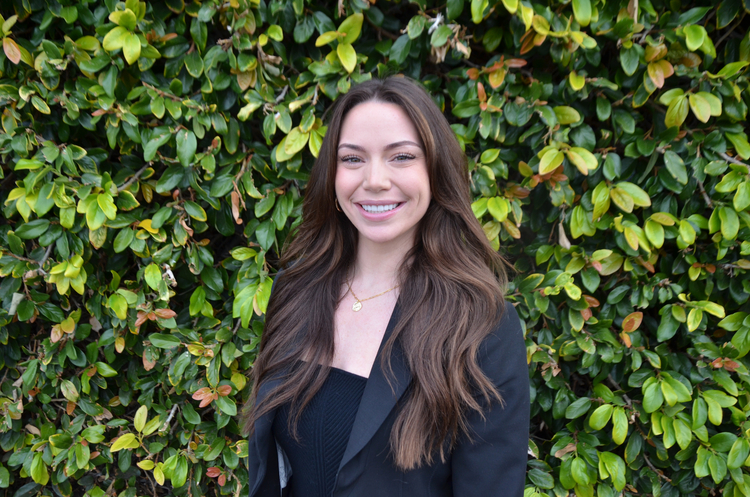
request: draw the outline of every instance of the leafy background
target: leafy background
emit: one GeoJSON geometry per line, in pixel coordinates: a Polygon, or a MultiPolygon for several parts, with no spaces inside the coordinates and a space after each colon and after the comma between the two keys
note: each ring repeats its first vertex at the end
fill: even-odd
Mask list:
{"type": "Polygon", "coordinates": [[[104,0],[13,0],[2,3],[0,189],[3,217],[0,223],[0,487],[6,495],[240,495],[248,480],[242,461],[248,450],[237,423],[237,407],[249,396],[247,373],[253,363],[281,243],[299,220],[304,185],[326,129],[321,117],[333,100],[359,81],[399,73],[421,80],[443,110],[470,159],[475,212],[489,238],[517,268],[509,295],[525,322],[533,407],[526,496],[711,495],[750,496],[750,383],[747,354],[750,350],[750,175],[747,118],[750,47],[747,0],[697,1],[508,0],[388,1],[342,0],[335,2],[218,0],[149,2],[104,0]]]}

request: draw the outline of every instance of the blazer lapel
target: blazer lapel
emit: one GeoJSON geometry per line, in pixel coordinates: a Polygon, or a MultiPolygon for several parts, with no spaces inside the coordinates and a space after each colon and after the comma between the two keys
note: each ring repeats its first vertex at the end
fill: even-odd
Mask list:
{"type": "Polygon", "coordinates": [[[397,302],[388,324],[377,356],[366,385],[352,429],[346,450],[339,467],[339,471],[356,455],[360,452],[376,433],[405,391],[411,380],[411,376],[400,344],[397,340],[392,349],[391,364],[393,372],[392,382],[393,386],[388,382],[387,373],[381,369],[381,359],[383,347],[391,335],[400,315],[400,308],[397,302]]]}

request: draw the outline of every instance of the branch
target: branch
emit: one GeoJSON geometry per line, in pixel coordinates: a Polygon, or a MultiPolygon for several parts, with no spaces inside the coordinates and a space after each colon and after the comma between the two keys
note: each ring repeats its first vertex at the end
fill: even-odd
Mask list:
{"type": "Polygon", "coordinates": [[[396,41],[399,37],[399,36],[384,30],[379,26],[378,26],[367,16],[365,16],[365,20],[381,35],[384,35],[392,40],[396,41]]]}
{"type": "Polygon", "coordinates": [[[713,205],[710,198],[709,197],[706,192],[703,184],[701,180],[696,183],[698,183],[699,189],[703,197],[706,204],[709,208],[713,208],[713,205]]]}
{"type": "Polygon", "coordinates": [[[46,274],[42,267],[49,257],[53,246],[51,243],[47,248],[45,253],[42,259],[38,262],[39,266],[39,271],[43,273],[44,274],[46,274]]]}
{"type": "Polygon", "coordinates": [[[730,163],[743,166],[746,168],[747,172],[750,172],[750,165],[744,163],[734,158],[723,152],[720,152],[718,155],[722,157],[725,160],[730,163]]]}
{"type": "Polygon", "coordinates": [[[122,185],[118,188],[118,192],[120,192],[126,189],[137,180],[142,174],[149,166],[149,164],[146,164],[138,171],[127,181],[122,185]]]}

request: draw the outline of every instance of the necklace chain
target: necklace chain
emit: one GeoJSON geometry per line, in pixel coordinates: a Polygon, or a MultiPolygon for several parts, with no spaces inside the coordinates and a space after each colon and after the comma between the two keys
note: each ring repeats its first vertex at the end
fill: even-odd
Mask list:
{"type": "Polygon", "coordinates": [[[346,282],[348,287],[349,292],[351,293],[355,300],[354,304],[352,305],[352,309],[355,313],[362,309],[362,302],[381,296],[399,287],[401,285],[397,285],[385,291],[373,296],[363,299],[359,299],[354,293],[350,284],[349,280],[347,278],[346,282]]]}

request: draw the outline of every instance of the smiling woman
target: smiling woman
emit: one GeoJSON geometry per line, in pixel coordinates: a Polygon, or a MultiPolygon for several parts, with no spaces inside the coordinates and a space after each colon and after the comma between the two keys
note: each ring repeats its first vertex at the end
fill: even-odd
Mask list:
{"type": "Polygon", "coordinates": [[[252,371],[255,387],[245,410],[245,424],[250,434],[250,496],[271,495],[364,497],[408,493],[413,496],[522,496],[528,441],[529,399],[528,373],[522,329],[513,307],[504,303],[504,261],[491,247],[471,209],[465,157],[445,117],[420,86],[402,77],[361,83],[339,99],[331,111],[328,129],[307,188],[301,226],[283,254],[284,271],[276,277],[258,358],[252,371]]]}

